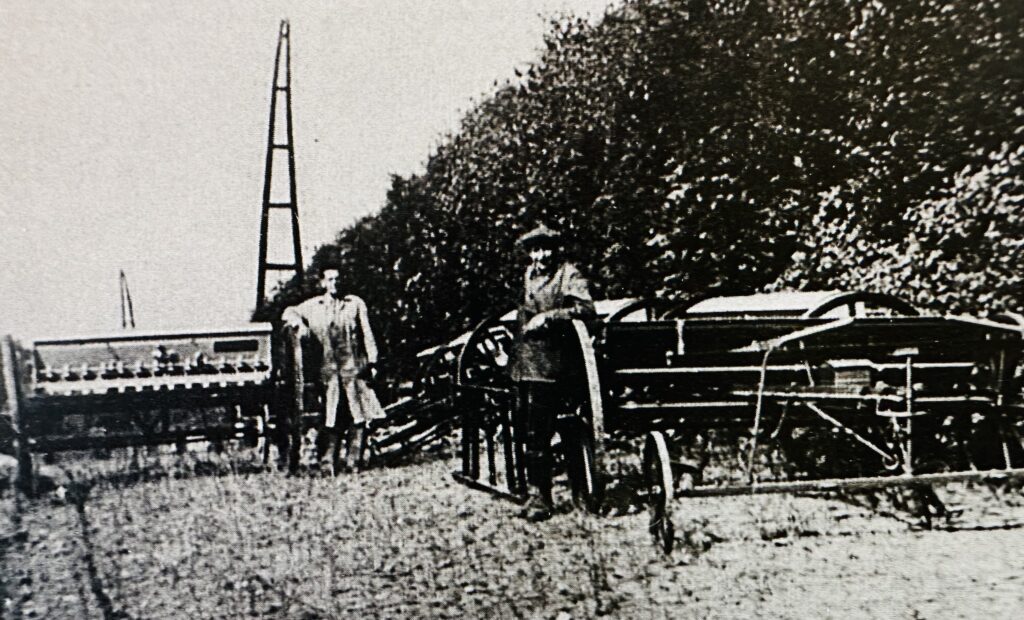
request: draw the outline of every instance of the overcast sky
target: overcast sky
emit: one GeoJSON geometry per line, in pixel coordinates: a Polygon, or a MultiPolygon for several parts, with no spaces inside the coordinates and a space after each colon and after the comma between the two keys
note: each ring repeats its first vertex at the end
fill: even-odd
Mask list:
{"type": "Polygon", "coordinates": [[[279,20],[289,18],[292,32],[292,89],[298,194],[304,254],[333,239],[340,227],[382,206],[390,175],[418,172],[445,132],[456,128],[463,111],[538,55],[549,17],[563,11],[599,17],[610,0],[340,0],[332,2],[224,2],[3,0],[0,4],[0,82],[3,94],[0,138],[0,331],[24,338],[103,332],[120,328],[118,269],[127,272],[139,329],[236,325],[246,322],[254,304],[260,212],[271,77],[279,20]]]}

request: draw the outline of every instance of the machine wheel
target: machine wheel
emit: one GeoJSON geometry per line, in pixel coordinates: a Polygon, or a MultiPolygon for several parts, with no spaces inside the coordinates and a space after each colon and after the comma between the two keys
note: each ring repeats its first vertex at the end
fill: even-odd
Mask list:
{"type": "Polygon", "coordinates": [[[497,482],[496,473],[497,463],[502,463],[505,474],[499,490],[515,495],[521,494],[527,487],[522,442],[514,439],[515,431],[509,411],[514,407],[515,392],[506,372],[512,338],[511,325],[498,314],[480,322],[474,328],[457,354],[453,394],[454,408],[461,413],[461,429],[462,476],[480,483],[481,462],[493,464],[487,480],[497,482]]]}
{"type": "Polygon", "coordinates": [[[513,336],[509,325],[502,323],[499,315],[480,322],[474,329],[458,355],[456,370],[456,382],[458,386],[471,385],[485,385],[495,387],[505,387],[504,370],[508,364],[513,336]]]}
{"type": "Polygon", "coordinates": [[[675,537],[674,526],[671,519],[671,504],[674,497],[673,479],[667,443],[664,434],[659,431],[653,431],[647,434],[643,455],[643,471],[649,515],[649,530],[655,543],[667,554],[672,552],[675,537]]]}
{"type": "Polygon", "coordinates": [[[581,420],[575,420],[572,424],[564,430],[564,437],[562,441],[564,448],[567,471],[574,501],[583,505],[589,512],[598,513],[602,502],[602,490],[594,456],[593,444],[588,435],[586,427],[581,420]]]}

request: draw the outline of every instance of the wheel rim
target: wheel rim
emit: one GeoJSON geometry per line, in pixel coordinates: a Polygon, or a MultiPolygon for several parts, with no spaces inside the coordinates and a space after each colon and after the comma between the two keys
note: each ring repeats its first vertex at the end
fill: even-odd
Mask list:
{"type": "Polygon", "coordinates": [[[580,437],[578,442],[579,462],[579,470],[577,474],[579,479],[577,483],[578,491],[588,511],[596,513],[600,506],[600,499],[596,481],[596,471],[592,447],[585,437],[580,437]]]}
{"type": "Polygon", "coordinates": [[[593,451],[593,446],[588,433],[589,429],[584,419],[577,418],[564,421],[558,431],[561,441],[563,458],[564,458],[574,504],[591,512],[598,512],[600,508],[601,494],[593,451]]]}
{"type": "Polygon", "coordinates": [[[654,431],[648,434],[644,450],[644,469],[646,486],[648,490],[647,499],[649,511],[649,531],[655,543],[666,553],[671,553],[674,542],[674,526],[672,522],[670,509],[674,494],[672,475],[666,439],[660,431],[654,431]]]}
{"type": "Polygon", "coordinates": [[[589,333],[585,325],[580,320],[573,320],[571,324],[573,333],[579,348],[585,383],[585,391],[583,395],[583,401],[578,412],[581,424],[579,441],[585,456],[584,462],[587,475],[588,507],[593,512],[597,512],[600,508],[603,485],[601,478],[601,468],[603,456],[604,426],[604,414],[601,387],[596,356],[589,333]]]}

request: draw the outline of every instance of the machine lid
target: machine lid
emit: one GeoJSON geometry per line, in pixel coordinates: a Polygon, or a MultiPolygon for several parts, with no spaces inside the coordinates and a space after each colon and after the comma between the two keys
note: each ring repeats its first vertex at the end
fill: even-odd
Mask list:
{"type": "Polygon", "coordinates": [[[686,316],[737,316],[744,315],[790,317],[798,317],[822,306],[830,300],[849,293],[838,291],[825,291],[803,292],[788,291],[738,296],[724,296],[710,298],[697,303],[686,310],[686,316]]]}
{"type": "Polygon", "coordinates": [[[122,330],[93,334],[75,335],[67,337],[51,338],[37,338],[33,340],[33,346],[86,344],[116,342],[146,341],[155,339],[176,340],[188,340],[198,338],[214,338],[241,337],[270,334],[273,330],[271,323],[248,323],[243,325],[231,326],[219,326],[208,328],[191,328],[156,330],[122,330]]]}

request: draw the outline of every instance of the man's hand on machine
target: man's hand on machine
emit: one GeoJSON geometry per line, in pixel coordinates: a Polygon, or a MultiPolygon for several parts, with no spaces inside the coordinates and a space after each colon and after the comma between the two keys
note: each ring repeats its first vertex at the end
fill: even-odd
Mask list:
{"type": "Polygon", "coordinates": [[[524,333],[528,334],[532,332],[538,332],[547,328],[549,323],[550,315],[546,313],[539,313],[528,320],[523,329],[524,333]]]}
{"type": "Polygon", "coordinates": [[[283,321],[286,328],[294,331],[299,338],[306,338],[309,333],[309,329],[300,318],[292,317],[288,317],[283,321]]]}
{"type": "Polygon", "coordinates": [[[376,367],[376,363],[368,363],[359,373],[357,377],[365,381],[371,382],[375,380],[378,372],[376,367]]]}

